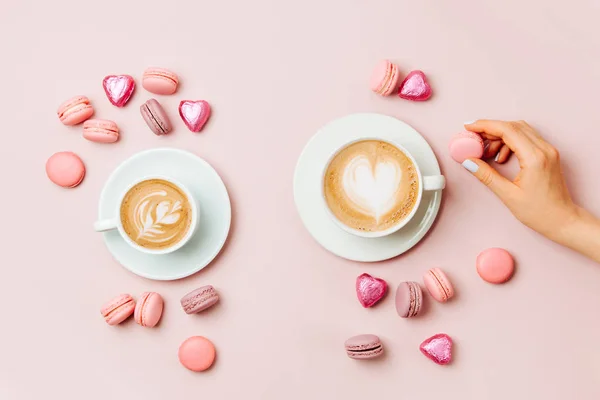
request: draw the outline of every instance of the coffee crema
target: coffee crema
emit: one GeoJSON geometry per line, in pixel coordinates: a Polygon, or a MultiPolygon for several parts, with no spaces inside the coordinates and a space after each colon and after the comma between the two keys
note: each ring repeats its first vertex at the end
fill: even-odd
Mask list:
{"type": "Polygon", "coordinates": [[[125,232],[133,242],[144,248],[155,250],[168,248],[176,244],[186,236],[190,227],[192,219],[192,208],[189,200],[183,191],[173,183],[162,179],[150,179],[141,182],[132,187],[125,195],[120,208],[120,216],[123,228],[125,232]]]}
{"type": "Polygon", "coordinates": [[[346,226],[360,231],[373,232],[386,230],[400,223],[412,212],[418,198],[420,184],[416,167],[410,158],[401,150],[387,142],[378,140],[365,140],[351,144],[340,151],[334,156],[326,170],[324,178],[324,194],[327,205],[335,217],[346,226]]]}

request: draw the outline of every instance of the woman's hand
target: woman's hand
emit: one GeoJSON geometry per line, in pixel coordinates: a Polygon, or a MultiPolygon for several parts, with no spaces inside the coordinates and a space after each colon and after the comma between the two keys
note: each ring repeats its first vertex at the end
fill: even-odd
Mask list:
{"type": "Polygon", "coordinates": [[[475,159],[466,160],[462,165],[495,193],[521,222],[552,240],[580,251],[600,261],[600,223],[590,214],[576,205],[571,198],[563,176],[558,151],[541,137],[538,132],[524,121],[512,122],[485,120],[479,120],[465,125],[467,130],[481,134],[482,138],[489,141],[484,157],[495,157],[496,162],[504,163],[513,151],[519,161],[521,169],[514,181],[509,181],[483,160],[475,159]],[[588,245],[597,245],[597,249],[588,251],[579,248],[576,242],[584,232],[587,234],[596,233],[597,239],[588,245]]]}

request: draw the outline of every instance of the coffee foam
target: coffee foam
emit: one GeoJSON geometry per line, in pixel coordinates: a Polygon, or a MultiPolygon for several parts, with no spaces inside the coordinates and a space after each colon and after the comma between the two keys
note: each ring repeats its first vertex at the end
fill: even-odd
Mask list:
{"type": "Polygon", "coordinates": [[[375,140],[364,140],[350,145],[339,152],[332,160],[326,171],[324,189],[326,201],[333,214],[343,223],[352,228],[365,231],[379,231],[391,228],[410,214],[417,200],[419,188],[418,175],[414,164],[402,151],[386,142],[375,140]]]}
{"type": "Polygon", "coordinates": [[[177,243],[186,235],[191,223],[191,207],[186,195],[176,185],[161,179],[150,179],[135,185],[125,196],[121,206],[120,215],[122,224],[126,233],[136,244],[149,249],[162,249],[170,247],[177,243]]]}

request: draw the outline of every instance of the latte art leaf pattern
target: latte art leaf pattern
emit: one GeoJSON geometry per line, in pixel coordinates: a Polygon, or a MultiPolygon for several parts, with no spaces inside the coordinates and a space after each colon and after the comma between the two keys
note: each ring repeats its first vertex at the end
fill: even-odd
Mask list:
{"type": "Polygon", "coordinates": [[[125,197],[121,207],[121,220],[125,231],[132,240],[139,245],[148,248],[157,249],[171,246],[183,238],[186,234],[190,224],[190,204],[184,193],[176,186],[164,180],[155,179],[142,182],[130,190],[125,197]]]}

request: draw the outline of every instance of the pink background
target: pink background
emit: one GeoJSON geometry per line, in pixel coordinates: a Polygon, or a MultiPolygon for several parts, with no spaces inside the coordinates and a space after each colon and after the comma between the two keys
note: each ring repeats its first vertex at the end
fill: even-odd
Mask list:
{"type": "Polygon", "coordinates": [[[2,244],[0,374],[0,399],[210,398],[225,399],[361,399],[367,398],[454,399],[596,399],[600,397],[600,322],[600,266],[548,241],[517,223],[497,200],[446,154],[447,141],[463,121],[478,118],[527,119],[560,149],[575,199],[600,214],[600,186],[598,178],[600,63],[600,6],[596,0],[567,1],[323,1],[123,1],[94,2],[57,0],[5,2],[0,15],[3,143],[0,147],[2,244]],[[397,259],[372,265],[349,262],[329,254],[310,238],[296,212],[292,195],[292,177],[297,157],[312,134],[327,121],[353,112],[377,112],[398,117],[417,128],[435,149],[449,184],[436,226],[418,247],[397,259]],[[210,267],[191,277],[177,282],[154,282],[132,275],[113,261],[100,236],[92,231],[100,190],[113,168],[137,151],[166,145],[193,151],[213,164],[228,185],[234,208],[232,232],[224,251],[210,267]],[[391,295],[374,309],[361,309],[354,292],[354,279],[364,271],[386,279],[393,288],[402,280],[417,280],[431,266],[444,267],[456,285],[457,296],[450,304],[429,304],[423,317],[405,321],[396,316],[391,295]],[[419,68],[429,75],[436,97],[424,104],[376,97],[366,86],[372,66],[386,56],[398,62],[404,73],[419,68]],[[150,96],[139,84],[142,70],[151,65],[170,67],[182,77],[178,94],[160,98],[175,122],[174,134],[157,139],[144,124],[137,107],[150,96]],[[164,318],[157,329],[144,329],[132,322],[109,328],[98,313],[102,303],[121,291],[137,295],[146,290],[159,291],[166,299],[164,318]],[[54,112],[61,101],[81,93],[92,99],[98,117],[117,120],[123,139],[115,145],[94,144],[81,138],[81,127],[63,127],[54,112]],[[507,248],[518,258],[518,274],[505,286],[491,286],[480,280],[473,267],[477,252],[493,245],[507,248]],[[47,157],[59,150],[77,151],[89,170],[84,183],[75,190],[63,190],[48,182],[43,168],[47,157]],[[189,335],[205,335],[216,343],[219,359],[209,372],[195,375],[178,365],[177,346],[189,335]],[[383,339],[388,356],[373,363],[356,362],[345,357],[343,340],[357,333],[376,333],[383,339]],[[210,100],[215,115],[202,134],[190,134],[177,116],[177,103],[185,98],[210,100]],[[137,93],[123,110],[110,105],[100,86],[103,76],[113,73],[132,74],[138,81],[137,93]],[[222,295],[222,303],[204,315],[188,316],[181,311],[178,299],[192,288],[211,283],[222,295]],[[419,342],[440,331],[449,333],[456,341],[454,365],[440,368],[418,353],[419,342]]]}

